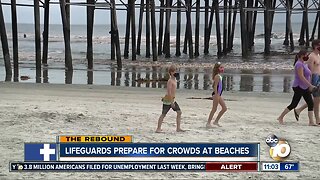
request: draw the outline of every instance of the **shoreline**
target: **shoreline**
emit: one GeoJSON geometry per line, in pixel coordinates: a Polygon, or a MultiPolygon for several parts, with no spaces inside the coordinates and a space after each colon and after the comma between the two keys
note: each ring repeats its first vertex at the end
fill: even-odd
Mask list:
{"type": "MultiPolygon", "coordinates": [[[[180,68],[212,68],[216,62],[220,62],[224,65],[226,69],[237,70],[275,70],[284,71],[293,70],[294,66],[285,62],[244,62],[224,62],[223,59],[217,59],[210,62],[204,62],[198,61],[200,62],[189,61],[185,62],[177,61],[179,62],[163,61],[155,61],[155,62],[147,60],[139,60],[135,61],[129,60],[122,60],[123,68],[134,66],[139,67],[168,67],[173,64],[180,68]]],[[[87,69],[87,63],[83,60],[79,60],[79,62],[73,63],[77,70],[100,70],[101,66],[110,66],[116,69],[117,63],[113,60],[108,60],[104,62],[95,62],[93,69],[87,69]],[[94,68],[98,67],[97,69],[94,68]]],[[[63,62],[49,62],[47,66],[42,65],[42,68],[47,69],[65,69],[63,62]]],[[[29,61],[20,61],[18,66],[25,68],[35,68],[35,62],[29,61]]],[[[4,69],[4,65],[0,63],[0,68],[4,69]]],[[[13,68],[13,64],[12,65],[13,68]]]]}
{"type": "MultiPolygon", "coordinates": [[[[240,63],[236,62],[232,63],[233,62],[228,62],[224,63],[223,61],[215,61],[211,63],[209,62],[187,62],[189,63],[181,62],[176,63],[174,62],[126,62],[125,66],[131,66],[150,67],[155,66],[164,67],[168,67],[172,65],[173,64],[177,66],[179,68],[213,68],[213,67],[216,62],[220,62],[224,65],[225,69],[234,70],[254,70],[252,71],[270,70],[289,71],[294,69],[294,67],[286,64],[283,64],[279,63],[279,64],[271,62],[269,64],[267,63],[261,64],[263,63],[255,62],[246,62],[240,63]]],[[[117,65],[113,63],[112,63],[112,65],[117,65]]]]}
{"type": "MultiPolygon", "coordinates": [[[[158,56],[158,61],[152,61],[152,57],[150,58],[146,58],[142,55],[137,56],[137,60],[133,62],[130,58],[126,59],[122,58],[122,62],[123,68],[134,66],[137,67],[167,67],[173,64],[180,68],[212,68],[216,62],[220,62],[224,65],[226,69],[233,70],[252,70],[261,71],[265,70],[278,71],[290,71],[294,69],[293,63],[295,54],[289,53],[284,53],[271,56],[264,56],[264,54],[258,53],[248,57],[249,58],[244,58],[240,56],[232,55],[227,55],[223,57],[219,58],[215,55],[201,55],[193,59],[189,59],[189,56],[185,54],[179,57],[175,57],[173,54],[170,58],[165,58],[164,55],[158,56]]],[[[107,69],[110,67],[117,68],[117,64],[116,60],[106,59],[102,59],[98,54],[93,60],[93,69],[87,69],[87,60],[84,55],[84,57],[73,57],[73,64],[74,68],[84,70],[102,70],[107,69]]],[[[55,69],[65,69],[64,58],[59,58],[60,54],[58,54],[55,58],[48,56],[48,66],[42,65],[42,68],[55,69]]],[[[25,58],[20,57],[19,66],[24,67],[31,68],[35,68],[35,55],[34,54],[25,58]]],[[[0,68],[4,69],[3,58],[0,62],[0,68]]],[[[13,68],[13,63],[11,59],[12,65],[13,68]]]]}
{"type": "MultiPolygon", "coordinates": [[[[179,62],[166,61],[158,60],[160,61],[139,60],[135,61],[129,60],[122,60],[122,65],[123,65],[122,69],[133,67],[142,68],[158,67],[167,68],[173,64],[177,66],[177,68],[185,68],[208,69],[212,69],[216,62],[221,62],[224,66],[226,70],[234,71],[241,70],[249,70],[253,72],[258,71],[290,72],[294,70],[294,66],[286,62],[280,62],[282,63],[274,62],[224,62],[218,59],[211,62],[197,62],[191,61],[185,62],[177,61],[179,62]]],[[[82,60],[78,60],[80,61],[73,64],[75,70],[80,70],[95,71],[115,69],[117,68],[117,63],[113,60],[108,60],[104,62],[95,62],[92,69],[87,69],[87,63],[82,60]]],[[[56,69],[65,70],[64,62],[50,62],[50,60],[46,66],[42,65],[42,69],[56,69]]],[[[26,68],[35,69],[35,62],[29,61],[19,61],[19,68],[26,68]]],[[[5,69],[4,64],[0,64],[0,68],[5,69]]],[[[11,64],[11,65],[13,69],[13,64],[11,64]]]]}

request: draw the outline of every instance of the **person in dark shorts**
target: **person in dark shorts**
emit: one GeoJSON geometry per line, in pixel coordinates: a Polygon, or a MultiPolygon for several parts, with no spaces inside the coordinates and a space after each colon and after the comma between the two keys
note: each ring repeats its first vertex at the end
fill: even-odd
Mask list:
{"type": "Polygon", "coordinates": [[[175,100],[175,95],[177,86],[176,75],[177,75],[176,70],[176,68],[173,64],[169,69],[169,73],[170,77],[167,83],[167,91],[166,95],[162,99],[163,104],[162,109],[162,113],[159,118],[158,121],[158,125],[156,131],[156,133],[161,133],[162,131],[161,126],[163,122],[164,118],[170,109],[173,109],[177,114],[176,121],[177,125],[176,130],[178,132],[184,132],[184,130],[180,128],[181,124],[181,115],[182,113],[180,108],[178,104],[175,100]]]}
{"type": "MultiPolygon", "coordinates": [[[[312,41],[312,47],[313,51],[309,54],[307,63],[309,68],[310,69],[312,74],[311,78],[311,82],[314,86],[318,87],[318,90],[312,92],[314,105],[314,113],[316,120],[316,124],[320,125],[320,93],[319,89],[320,85],[320,39],[316,39],[312,41]]],[[[299,108],[295,109],[294,110],[295,117],[297,121],[299,120],[299,116],[302,111],[309,106],[306,103],[299,108]]]]}
{"type": "Polygon", "coordinates": [[[177,112],[180,111],[181,113],[181,110],[177,102],[174,102],[174,106],[172,107],[170,102],[170,104],[167,104],[163,103],[162,112],[162,114],[166,115],[171,108],[172,108],[172,110],[177,112]]]}
{"type": "Polygon", "coordinates": [[[308,55],[306,50],[300,50],[298,54],[296,56],[294,64],[295,68],[295,78],[292,86],[294,93],[292,100],[289,106],[286,107],[278,118],[278,120],[280,124],[284,124],[284,119],[285,115],[289,113],[292,109],[296,108],[298,104],[301,99],[302,96],[306,102],[308,106],[308,110],[309,124],[310,126],[314,126],[316,125],[313,121],[313,111],[314,105],[313,100],[311,94],[311,92],[317,89],[314,85],[311,84],[311,71],[308,67],[308,65],[303,62],[308,60],[308,55]]]}

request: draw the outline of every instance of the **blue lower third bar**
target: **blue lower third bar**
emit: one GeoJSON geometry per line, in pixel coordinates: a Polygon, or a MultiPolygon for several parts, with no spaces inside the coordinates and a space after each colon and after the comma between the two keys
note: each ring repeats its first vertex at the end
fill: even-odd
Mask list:
{"type": "Polygon", "coordinates": [[[299,171],[299,162],[281,162],[280,165],[280,171],[299,171]]]}

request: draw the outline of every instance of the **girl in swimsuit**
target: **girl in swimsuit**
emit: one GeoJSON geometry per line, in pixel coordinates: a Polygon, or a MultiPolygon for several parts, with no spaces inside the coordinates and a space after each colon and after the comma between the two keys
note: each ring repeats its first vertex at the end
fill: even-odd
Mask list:
{"type": "Polygon", "coordinates": [[[216,111],[217,111],[217,107],[219,103],[222,109],[218,114],[214,122],[213,121],[213,125],[217,125],[217,126],[221,127],[218,122],[222,116],[227,110],[227,108],[223,99],[222,96],[223,89],[222,84],[222,78],[221,73],[225,72],[224,71],[224,68],[220,62],[219,62],[214,65],[212,78],[214,82],[213,86],[213,90],[214,90],[212,94],[213,96],[213,105],[211,111],[209,115],[207,124],[206,125],[207,128],[211,128],[211,122],[216,111]]]}

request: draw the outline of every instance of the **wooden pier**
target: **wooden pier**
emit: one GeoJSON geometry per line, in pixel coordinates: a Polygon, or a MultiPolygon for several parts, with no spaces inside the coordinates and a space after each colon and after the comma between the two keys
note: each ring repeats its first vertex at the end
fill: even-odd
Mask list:
{"type": "Polygon", "coordinates": [[[92,70],[94,65],[93,48],[93,39],[94,17],[96,10],[105,10],[110,11],[111,29],[110,33],[111,39],[111,57],[106,57],[106,59],[116,60],[118,69],[122,68],[122,58],[126,59],[130,58],[134,61],[139,60],[139,56],[144,56],[155,61],[160,57],[168,58],[181,56],[181,50],[191,59],[198,58],[201,54],[206,55],[214,48],[217,58],[225,56],[232,51],[235,29],[240,28],[242,57],[250,56],[255,39],[255,33],[258,14],[264,18],[264,52],[267,56],[271,55],[270,45],[274,18],[275,14],[282,13],[285,25],[283,45],[288,46],[288,50],[292,52],[297,45],[309,47],[312,40],[320,37],[320,0],[161,0],[157,1],[153,0],[84,0],[80,2],[73,2],[69,0],[52,1],[48,0],[33,0],[33,4],[17,4],[15,0],[10,3],[0,1],[0,31],[3,56],[7,80],[12,79],[11,59],[3,13],[3,6],[11,6],[13,58],[14,81],[19,75],[19,59],[17,17],[17,6],[34,9],[35,55],[35,63],[37,71],[37,76],[41,76],[41,69],[47,66],[49,27],[49,11],[51,6],[55,5],[60,7],[63,30],[65,59],[65,67],[67,71],[72,71],[73,67],[72,58],[72,51],[70,43],[70,6],[85,6],[87,18],[87,52],[86,56],[88,69],[92,70]],[[118,11],[126,11],[126,18],[125,43],[124,49],[121,49],[117,15],[118,11]],[[292,28],[292,14],[302,14],[300,36],[298,44],[294,43],[292,28]],[[309,14],[316,14],[312,30],[308,30],[309,14]],[[145,52],[141,52],[142,31],[145,31],[145,52]],[[41,45],[40,23],[44,25],[43,40],[41,45]],[[176,32],[170,32],[170,24],[176,24],[176,32]],[[175,41],[169,37],[176,36],[175,48],[170,47],[171,42],[175,41]],[[40,18],[39,8],[44,8],[44,17],[40,18]],[[200,41],[200,30],[204,33],[204,42],[200,41]],[[216,46],[210,46],[211,41],[215,41],[216,46]],[[181,26],[185,26],[185,32],[181,32],[181,26]],[[204,28],[200,29],[200,22],[204,24],[204,28]],[[209,38],[213,35],[217,36],[215,40],[209,38]],[[176,17],[176,22],[172,18],[174,13],[176,17]],[[215,34],[210,33],[215,27],[215,34]],[[240,21],[239,27],[235,21],[240,21]],[[183,39],[182,48],[180,43],[183,39]]]}

